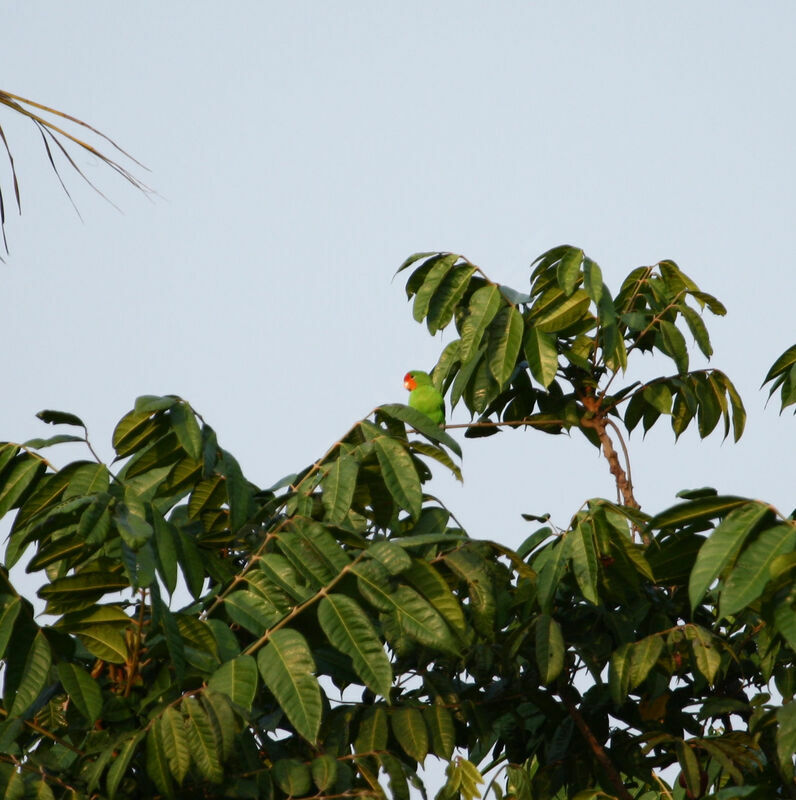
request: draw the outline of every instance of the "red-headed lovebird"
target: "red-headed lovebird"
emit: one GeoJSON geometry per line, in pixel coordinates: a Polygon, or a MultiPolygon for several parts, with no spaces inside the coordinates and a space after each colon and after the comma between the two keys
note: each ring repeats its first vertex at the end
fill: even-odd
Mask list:
{"type": "Polygon", "coordinates": [[[404,376],[404,387],[410,391],[409,400],[409,405],[428,416],[432,421],[441,426],[445,424],[445,412],[444,399],[441,393],[435,388],[429,375],[425,372],[417,370],[411,370],[404,376]]]}

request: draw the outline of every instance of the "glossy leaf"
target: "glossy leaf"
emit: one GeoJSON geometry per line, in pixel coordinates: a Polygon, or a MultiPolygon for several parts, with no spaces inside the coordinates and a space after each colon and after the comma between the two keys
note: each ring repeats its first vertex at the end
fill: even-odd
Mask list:
{"type": "Polygon", "coordinates": [[[755,600],[762,594],[771,578],[772,563],[779,555],[791,552],[796,544],[796,526],[792,523],[782,523],[764,531],[744,550],[733,567],[721,591],[719,612],[721,616],[729,616],[735,614],[755,600]]]}
{"type": "Polygon", "coordinates": [[[523,349],[533,377],[543,386],[547,388],[555,378],[558,368],[558,354],[555,337],[553,335],[540,332],[536,327],[529,326],[525,333],[523,349]]]}
{"type": "Polygon", "coordinates": [[[63,424],[85,428],[85,425],[81,419],[72,413],[48,409],[37,412],[36,417],[48,424],[63,424]]]}
{"type": "Polygon", "coordinates": [[[574,291],[580,276],[580,268],[583,257],[583,251],[576,248],[570,248],[562,257],[557,266],[556,271],[557,280],[559,285],[563,290],[566,296],[570,296],[574,291]]]}
{"type": "Polygon", "coordinates": [[[380,639],[367,616],[358,604],[351,598],[345,595],[332,593],[325,596],[321,601],[318,608],[318,619],[322,629],[333,646],[351,658],[356,673],[375,694],[388,698],[393,677],[391,665],[380,639]]]}
{"type": "Polygon", "coordinates": [[[721,663],[721,656],[715,646],[711,633],[697,625],[689,625],[685,627],[686,637],[690,642],[695,664],[700,673],[704,676],[708,683],[712,685],[721,663]]]}
{"type": "Polygon", "coordinates": [[[201,431],[192,409],[187,404],[179,403],[171,407],[169,414],[169,419],[181,446],[192,459],[199,459],[202,451],[201,431]]]}
{"type": "Polygon", "coordinates": [[[26,656],[22,679],[16,691],[8,713],[10,717],[21,716],[32,705],[46,685],[48,678],[48,674],[52,659],[51,649],[43,633],[39,631],[34,638],[32,645],[26,656]]]}
{"type": "Polygon", "coordinates": [[[172,706],[167,706],[163,711],[157,725],[158,734],[168,761],[171,773],[178,784],[182,783],[189,769],[191,759],[186,727],[181,713],[172,706]]]}
{"type": "Polygon", "coordinates": [[[255,659],[248,655],[242,655],[221,665],[213,674],[208,681],[208,687],[214,691],[224,694],[240,707],[247,710],[251,709],[257,687],[257,665],[255,659]]]}
{"type": "Polygon", "coordinates": [[[767,505],[757,502],[749,502],[730,512],[726,517],[714,530],[699,552],[689,580],[689,595],[692,611],[700,601],[709,587],[727,565],[734,561],[745,541],[757,525],[770,511],[767,505]]]}
{"type": "Polygon", "coordinates": [[[468,288],[470,279],[475,271],[475,267],[471,265],[456,267],[448,273],[432,297],[429,305],[427,317],[427,327],[431,335],[444,328],[450,323],[457,305],[460,301],[468,288]]]}
{"type": "Polygon", "coordinates": [[[461,344],[459,352],[459,358],[464,364],[470,360],[480,347],[486,330],[503,305],[498,285],[490,284],[476,290],[471,297],[467,313],[461,329],[461,344]]]}
{"type": "Polygon", "coordinates": [[[283,628],[272,633],[267,644],[257,655],[258,668],[265,684],[272,693],[290,721],[300,735],[310,742],[316,741],[320,725],[322,709],[320,688],[314,675],[315,665],[311,652],[304,637],[296,631],[289,628],[283,628]]]}
{"type": "Polygon", "coordinates": [[[416,293],[413,308],[413,318],[420,323],[427,315],[432,298],[459,257],[455,254],[445,254],[435,262],[426,275],[424,281],[416,293]]]}
{"type": "Polygon", "coordinates": [[[441,699],[437,698],[435,702],[422,708],[423,717],[429,732],[431,751],[437,756],[445,760],[451,759],[456,742],[456,732],[452,714],[444,705],[441,699]]]}
{"type": "Polygon", "coordinates": [[[182,699],[181,707],[186,714],[185,721],[187,740],[192,759],[205,779],[213,783],[220,783],[223,777],[223,770],[219,761],[220,743],[206,711],[195,697],[187,696],[182,699]]]}
{"type": "Polygon", "coordinates": [[[385,413],[410,425],[418,432],[435,442],[443,444],[461,458],[462,453],[457,441],[438,426],[431,421],[428,416],[408,406],[397,404],[386,404],[379,407],[379,411],[385,413]]]}
{"type": "Polygon", "coordinates": [[[91,724],[99,718],[103,703],[102,693],[98,684],[85,670],[73,663],[61,662],[57,666],[58,677],[71,700],[82,714],[91,724]]]}
{"type": "Polygon", "coordinates": [[[128,655],[127,645],[123,634],[116,628],[106,625],[90,625],[81,628],[77,633],[78,637],[89,652],[101,660],[116,664],[122,664],[126,662],[128,655]]]}
{"type": "Polygon", "coordinates": [[[394,736],[407,755],[416,761],[423,762],[428,752],[428,732],[420,710],[412,707],[406,706],[394,709],[390,715],[390,722],[394,736]]]}
{"type": "Polygon", "coordinates": [[[535,626],[535,646],[536,660],[542,682],[547,685],[554,681],[558,676],[563,668],[565,648],[561,628],[558,622],[547,614],[541,614],[537,619],[535,626]]]}
{"type": "Polygon", "coordinates": [[[301,797],[309,793],[312,783],[312,777],[309,767],[297,759],[279,759],[273,765],[273,776],[276,783],[283,792],[289,797],[301,797]]]}
{"type": "Polygon", "coordinates": [[[488,328],[488,337],[487,358],[490,371],[499,387],[503,387],[510,377],[515,367],[516,361],[521,347],[524,327],[522,316],[513,306],[505,306],[497,314],[488,328]]]}
{"type": "Polygon", "coordinates": [[[9,472],[5,475],[0,483],[0,517],[6,514],[10,509],[15,507],[26,492],[44,472],[45,466],[42,461],[25,453],[17,458],[9,472]]]}
{"type": "Polygon", "coordinates": [[[356,459],[346,454],[342,454],[332,462],[325,474],[321,485],[323,490],[322,500],[326,514],[326,519],[332,524],[339,524],[345,519],[351,506],[359,468],[359,464],[356,459]]]}
{"type": "Polygon", "coordinates": [[[381,705],[374,705],[365,709],[360,718],[358,732],[354,745],[356,753],[370,753],[386,749],[389,734],[386,709],[381,705]]]}
{"type": "Polygon", "coordinates": [[[14,628],[14,623],[21,609],[22,602],[19,597],[14,597],[4,604],[0,614],[0,659],[4,656],[14,628]]]}
{"type": "Polygon", "coordinates": [[[404,447],[394,440],[385,436],[380,436],[373,441],[385,485],[398,505],[407,510],[415,519],[419,516],[422,503],[422,495],[419,477],[410,456],[404,447]]]}
{"type": "Polygon", "coordinates": [[[146,740],[146,765],[147,773],[161,794],[166,797],[170,798],[174,796],[174,791],[168,759],[155,726],[149,730],[146,740]]]}
{"type": "Polygon", "coordinates": [[[127,737],[123,745],[118,748],[118,753],[114,759],[108,771],[106,778],[106,786],[107,794],[110,800],[114,800],[118,788],[127,771],[127,769],[139,744],[143,739],[147,730],[141,730],[127,737]]]}

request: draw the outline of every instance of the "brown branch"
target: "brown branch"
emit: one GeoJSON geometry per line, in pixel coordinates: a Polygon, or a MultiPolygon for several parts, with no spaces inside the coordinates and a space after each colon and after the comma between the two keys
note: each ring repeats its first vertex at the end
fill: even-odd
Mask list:
{"type": "Polygon", "coordinates": [[[596,758],[605,771],[608,778],[613,785],[622,800],[634,800],[624,784],[620,776],[605,750],[596,738],[583,717],[571,699],[567,689],[560,689],[559,694],[570,716],[593,752],[596,758]]]}

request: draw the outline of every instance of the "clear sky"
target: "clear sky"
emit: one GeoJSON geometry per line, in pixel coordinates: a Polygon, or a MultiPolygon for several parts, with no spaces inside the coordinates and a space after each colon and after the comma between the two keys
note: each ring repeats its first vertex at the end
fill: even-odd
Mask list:
{"type": "MultiPolygon", "coordinates": [[[[255,483],[265,486],[313,461],[356,420],[381,402],[406,401],[401,379],[408,368],[430,368],[450,335],[435,341],[412,320],[395,267],[413,251],[441,249],[464,253],[494,279],[525,291],[532,258],[563,242],[579,245],[598,263],[614,292],[630,269],[668,257],[729,307],[728,317],[708,320],[717,366],[735,379],[750,412],[747,432],[740,445],[687,433],[676,446],[668,426],[630,440],[636,494],[646,512],[664,509],[680,488],[706,485],[771,501],[787,514],[792,509],[796,425],[757,389],[769,365],[796,337],[794,88],[794,3],[697,2],[686,4],[551,2],[225,2],[48,3],[20,0],[3,3],[0,43],[3,89],[67,110],[108,133],[152,170],[141,175],[159,194],[149,203],[92,158],[77,153],[77,163],[124,211],[118,214],[62,167],[84,219],[79,221],[50,171],[36,131],[0,111],[22,184],[23,215],[7,221],[11,255],[0,268],[3,399],[0,409],[0,439],[20,440],[52,433],[33,416],[43,407],[73,411],[88,423],[98,451],[109,458],[111,428],[140,394],[179,393],[195,405],[255,483]]],[[[516,546],[532,529],[519,513],[550,511],[561,526],[588,496],[615,496],[607,466],[583,439],[510,432],[484,440],[464,440],[464,487],[443,480],[433,486],[472,534],[516,546]]],[[[672,372],[669,362],[648,358],[631,379],[672,372]]],[[[0,177],[9,191],[8,168],[0,157],[0,177]]]]}

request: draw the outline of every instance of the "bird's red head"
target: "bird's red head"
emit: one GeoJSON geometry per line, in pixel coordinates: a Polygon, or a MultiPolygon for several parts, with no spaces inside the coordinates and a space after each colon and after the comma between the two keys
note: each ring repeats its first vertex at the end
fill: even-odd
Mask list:
{"type": "Polygon", "coordinates": [[[416,382],[411,372],[408,372],[404,378],[404,387],[409,391],[413,391],[416,387],[416,382]]]}

